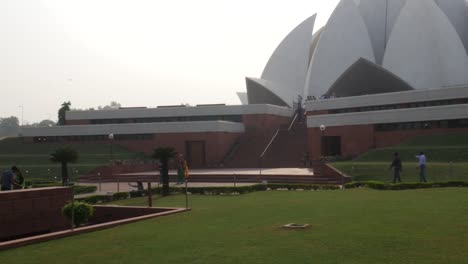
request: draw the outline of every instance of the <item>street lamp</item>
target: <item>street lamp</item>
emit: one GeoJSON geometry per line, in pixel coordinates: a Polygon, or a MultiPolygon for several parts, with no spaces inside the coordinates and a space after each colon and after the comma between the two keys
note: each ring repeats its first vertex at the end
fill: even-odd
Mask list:
{"type": "MultiPolygon", "coordinates": [[[[113,176],[113,164],[114,166],[113,157],[113,147],[114,133],[113,135],[112,133],[108,135],[109,142],[110,146],[110,166],[111,180],[113,176]]],[[[117,192],[119,192],[119,182],[117,182],[117,192]]]]}
{"type": "Polygon", "coordinates": [[[321,153],[323,157],[325,153],[324,148],[325,147],[324,140],[325,139],[324,136],[326,128],[326,126],[324,125],[320,125],[320,128],[319,126],[321,133],[321,153]]]}
{"type": "Polygon", "coordinates": [[[112,134],[112,133],[108,135],[109,142],[110,146],[110,158],[111,164],[112,166],[113,160],[113,146],[114,134],[112,134]]]}

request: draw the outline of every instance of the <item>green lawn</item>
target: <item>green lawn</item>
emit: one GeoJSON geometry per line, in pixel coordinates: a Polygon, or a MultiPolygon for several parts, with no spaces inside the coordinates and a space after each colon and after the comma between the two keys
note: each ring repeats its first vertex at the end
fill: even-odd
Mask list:
{"type": "MultiPolygon", "coordinates": [[[[386,182],[390,182],[394,179],[392,173],[389,169],[390,162],[368,162],[351,161],[347,162],[338,162],[331,164],[348,175],[352,176],[354,181],[366,181],[373,180],[386,182]]],[[[468,163],[446,163],[430,162],[427,167],[427,180],[433,182],[456,181],[454,180],[468,181],[468,163]]],[[[402,181],[407,182],[415,182],[419,181],[419,177],[418,164],[413,162],[413,163],[403,161],[402,181]]]]}
{"type": "Polygon", "coordinates": [[[332,165],[349,175],[356,181],[376,180],[389,182],[393,179],[388,169],[395,152],[399,153],[403,163],[403,171],[402,180],[408,182],[418,181],[417,160],[415,156],[422,151],[426,154],[428,163],[427,168],[427,176],[429,181],[440,181],[461,180],[468,181],[468,134],[450,134],[446,135],[440,135],[422,136],[397,146],[387,148],[372,150],[357,158],[355,160],[342,162],[334,162],[332,165]]]}
{"type": "MultiPolygon", "coordinates": [[[[50,155],[58,148],[62,147],[68,144],[56,143],[42,143],[38,144],[24,143],[18,138],[9,138],[0,140],[0,168],[6,168],[14,164],[18,166],[23,172],[27,180],[34,179],[52,179],[61,177],[60,165],[50,161],[50,155]]],[[[69,166],[71,178],[77,175],[85,173],[99,166],[109,164],[110,158],[110,144],[80,143],[76,143],[71,145],[79,153],[79,158],[78,162],[69,166]]],[[[142,158],[141,154],[132,152],[115,144],[112,147],[112,155],[114,159],[119,160],[142,158]]]]}
{"type": "MultiPolygon", "coordinates": [[[[186,213],[140,222],[115,228],[1,252],[0,259],[4,263],[14,264],[25,263],[185,263],[351,263],[468,263],[468,189],[457,188],[403,191],[378,191],[367,189],[328,191],[280,191],[260,192],[239,196],[190,196],[193,211],[186,213]],[[281,225],[292,222],[312,224],[312,228],[302,231],[288,231],[280,229],[281,225]]],[[[184,196],[179,195],[155,200],[154,204],[161,206],[184,206],[184,196]]],[[[118,202],[122,204],[141,205],[146,203],[145,197],[118,202]]]]}

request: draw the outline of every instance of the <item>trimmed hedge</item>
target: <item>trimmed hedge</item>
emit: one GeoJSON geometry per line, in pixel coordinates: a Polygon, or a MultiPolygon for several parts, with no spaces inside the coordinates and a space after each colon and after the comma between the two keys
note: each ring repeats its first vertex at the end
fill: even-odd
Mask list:
{"type": "Polygon", "coordinates": [[[267,188],[268,188],[272,190],[284,189],[293,190],[336,190],[340,189],[340,187],[336,185],[326,185],[306,184],[267,184],[267,188]]]}
{"type": "Polygon", "coordinates": [[[58,182],[53,182],[49,183],[33,183],[33,184],[28,186],[28,187],[33,188],[40,188],[53,187],[57,187],[62,186],[62,184],[58,182]]]}
{"type": "Polygon", "coordinates": [[[90,196],[81,198],[77,198],[74,200],[79,201],[80,201],[91,204],[103,203],[112,201],[112,195],[94,195],[90,196]]]}
{"type": "MultiPolygon", "coordinates": [[[[341,189],[340,186],[334,185],[292,184],[257,184],[257,185],[234,187],[192,187],[188,188],[188,192],[192,194],[207,195],[228,195],[245,194],[258,191],[275,190],[336,190],[341,189]]],[[[343,186],[344,189],[349,189],[365,187],[378,190],[404,190],[430,188],[459,187],[468,187],[468,182],[457,181],[426,183],[406,183],[392,184],[376,181],[367,181],[363,182],[354,182],[348,183],[343,186]]],[[[77,200],[92,204],[110,202],[114,200],[119,200],[138,197],[147,196],[147,190],[141,191],[121,192],[110,195],[96,195],[75,199],[77,200]]],[[[185,188],[181,187],[170,187],[170,193],[185,193],[185,188]]],[[[152,188],[151,190],[152,194],[157,195],[161,193],[161,188],[152,188]]]]}
{"type": "Polygon", "coordinates": [[[366,181],[364,182],[353,182],[345,184],[344,187],[346,189],[350,189],[364,187],[380,190],[406,190],[415,189],[436,188],[459,187],[468,187],[468,182],[458,181],[441,182],[419,183],[405,183],[391,184],[382,182],[374,181],[366,181]]]}
{"type": "Polygon", "coordinates": [[[37,179],[34,179],[30,180],[25,180],[24,186],[27,188],[39,188],[50,187],[61,186],[61,182],[46,180],[37,179]]]}
{"type": "MultiPolygon", "coordinates": [[[[211,195],[218,195],[241,194],[245,194],[258,191],[275,190],[283,189],[292,190],[334,190],[339,189],[339,186],[331,185],[321,185],[299,184],[257,184],[257,185],[233,187],[190,187],[187,191],[192,194],[211,195]]],[[[185,188],[181,187],[171,187],[170,190],[171,193],[185,193],[185,188]]],[[[160,194],[160,188],[153,188],[152,191],[153,194],[160,194]]],[[[140,192],[136,192],[135,197],[145,195],[140,192]]]]}
{"type": "Polygon", "coordinates": [[[37,184],[35,185],[48,184],[56,184],[60,182],[58,182],[49,180],[33,179],[31,180],[25,180],[25,186],[31,186],[37,184]]]}
{"type": "Polygon", "coordinates": [[[97,188],[96,186],[88,186],[82,185],[84,186],[78,185],[73,187],[73,191],[75,195],[90,193],[92,193],[96,192],[97,188]]]}
{"type": "Polygon", "coordinates": [[[130,194],[127,192],[117,192],[119,193],[114,193],[112,196],[112,200],[121,200],[126,199],[130,197],[130,194]]]}
{"type": "MultiPolygon", "coordinates": [[[[257,185],[233,187],[192,187],[188,188],[188,192],[192,194],[207,195],[232,195],[245,194],[258,191],[275,190],[336,190],[341,188],[335,185],[321,185],[299,184],[257,184],[257,185]]],[[[75,199],[77,200],[86,202],[92,204],[109,202],[113,200],[118,200],[138,197],[147,196],[147,190],[142,191],[135,191],[114,193],[113,195],[96,195],[75,199]]],[[[185,193],[185,188],[183,187],[170,187],[170,193],[185,193]]],[[[161,194],[161,188],[151,188],[152,194],[156,195],[161,194]]]]}

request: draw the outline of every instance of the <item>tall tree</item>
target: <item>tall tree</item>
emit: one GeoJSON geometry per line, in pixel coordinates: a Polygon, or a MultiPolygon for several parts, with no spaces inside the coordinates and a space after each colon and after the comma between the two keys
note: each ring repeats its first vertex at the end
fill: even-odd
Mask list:
{"type": "Polygon", "coordinates": [[[39,122],[36,122],[29,125],[24,125],[24,127],[45,127],[56,126],[57,124],[57,123],[51,120],[46,119],[39,122]]]}
{"type": "Polygon", "coordinates": [[[41,121],[38,124],[39,127],[43,127],[54,126],[57,124],[55,122],[51,120],[46,119],[41,121]]]}
{"type": "Polygon", "coordinates": [[[67,147],[60,148],[55,151],[55,152],[51,154],[51,161],[58,163],[61,163],[62,179],[62,185],[65,186],[68,182],[68,163],[73,163],[77,161],[78,159],[78,154],[74,149],[69,146],[65,146],[67,147]]]}
{"type": "Polygon", "coordinates": [[[121,104],[115,101],[111,101],[109,105],[102,106],[98,106],[97,110],[118,110],[121,106],[121,104]]]}
{"type": "Polygon", "coordinates": [[[169,190],[169,172],[168,168],[169,160],[174,159],[177,155],[177,153],[173,147],[161,147],[155,149],[152,155],[153,158],[160,161],[161,165],[160,174],[161,175],[163,184],[162,195],[165,196],[169,195],[170,191],[169,190]]]}
{"type": "Polygon", "coordinates": [[[58,111],[58,121],[57,125],[65,125],[66,119],[66,111],[68,111],[70,110],[71,102],[69,101],[67,102],[63,102],[60,109],[58,111]]]}
{"type": "Polygon", "coordinates": [[[14,116],[10,116],[12,117],[4,118],[0,118],[0,135],[7,136],[17,135],[19,133],[20,127],[18,118],[14,116]]]}

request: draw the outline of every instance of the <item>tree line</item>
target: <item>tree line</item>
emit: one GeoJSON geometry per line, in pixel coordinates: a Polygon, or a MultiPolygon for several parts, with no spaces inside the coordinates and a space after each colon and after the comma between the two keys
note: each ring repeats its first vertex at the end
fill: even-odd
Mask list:
{"type": "MultiPolygon", "coordinates": [[[[58,111],[58,122],[49,119],[45,119],[39,122],[35,122],[31,124],[23,124],[23,127],[43,127],[59,125],[65,125],[66,112],[72,110],[76,111],[87,110],[95,110],[95,108],[83,109],[71,109],[71,101],[62,103],[58,111]]],[[[14,116],[8,117],[0,117],[0,137],[8,137],[17,136],[20,132],[20,122],[18,117],[14,116]]],[[[107,105],[97,107],[96,110],[113,110],[118,109],[122,106],[119,102],[112,101],[107,105]]]]}

